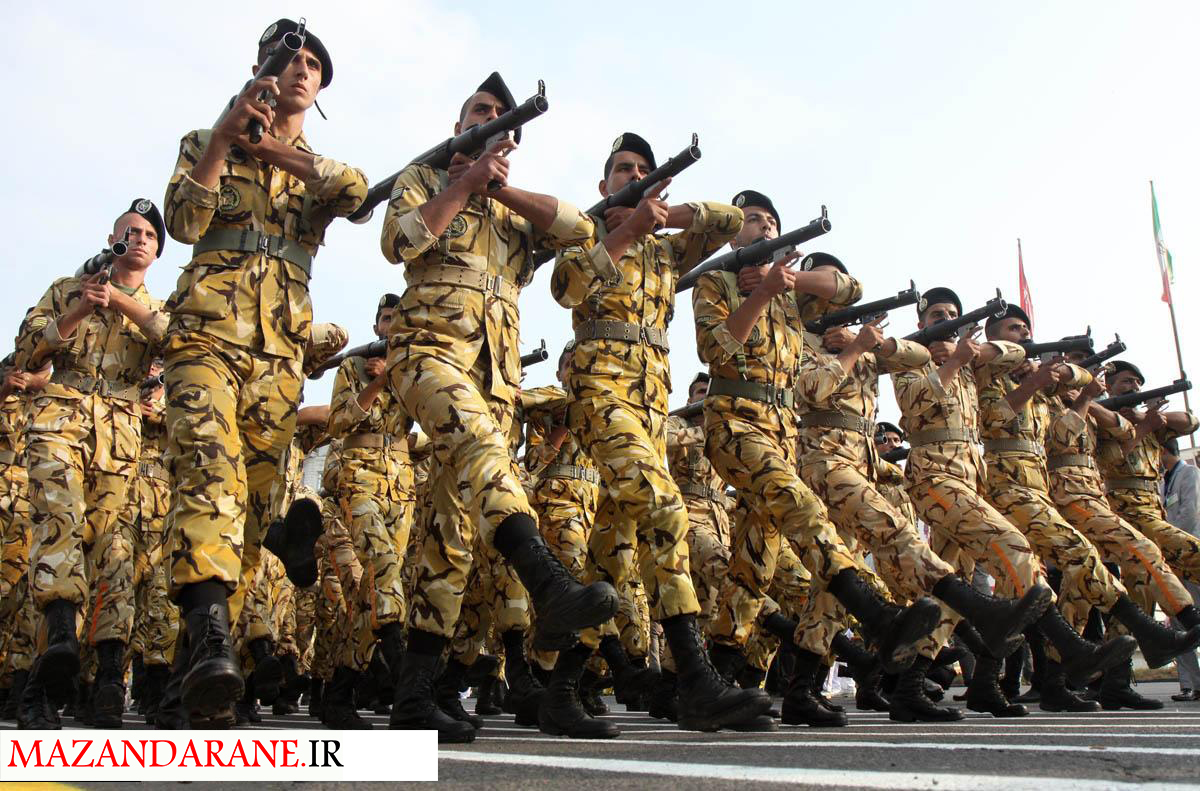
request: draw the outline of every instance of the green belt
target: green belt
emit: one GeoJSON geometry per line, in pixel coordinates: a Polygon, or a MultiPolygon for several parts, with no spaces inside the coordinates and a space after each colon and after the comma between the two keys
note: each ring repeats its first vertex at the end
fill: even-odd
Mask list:
{"type": "Polygon", "coordinates": [[[977,437],[966,429],[958,428],[940,428],[910,433],[908,437],[910,446],[915,447],[944,442],[961,442],[973,444],[979,443],[977,437]]]}
{"type": "Polygon", "coordinates": [[[52,375],[50,381],[57,384],[75,389],[86,394],[96,393],[100,395],[122,401],[133,402],[137,400],[139,395],[139,386],[90,376],[86,376],[73,371],[55,371],[52,375]]]}
{"type": "Polygon", "coordinates": [[[558,464],[552,464],[547,467],[542,478],[565,478],[585,481],[594,484],[598,484],[600,479],[596,469],[574,465],[558,464]]]}
{"type": "Polygon", "coordinates": [[[669,351],[669,344],[666,330],[632,323],[609,320],[592,320],[583,323],[575,332],[576,342],[599,339],[623,341],[629,343],[649,345],[665,352],[669,351]]]}
{"type": "Polygon", "coordinates": [[[312,256],[299,242],[277,235],[267,234],[250,229],[214,229],[206,233],[193,247],[193,257],[206,252],[220,251],[241,252],[256,252],[284,259],[303,269],[307,275],[311,276],[312,256]]]}
{"type": "Polygon", "coordinates": [[[1030,440],[1012,439],[984,439],[983,442],[986,453],[1002,453],[1007,452],[1022,453],[1044,457],[1045,453],[1044,447],[1039,443],[1030,440]]]}
{"type": "Polygon", "coordinates": [[[1138,490],[1158,493],[1158,486],[1157,482],[1139,478],[1118,478],[1106,480],[1106,492],[1112,492],[1118,490],[1127,489],[1138,490]]]}
{"type": "Polygon", "coordinates": [[[849,430],[865,435],[873,435],[874,425],[872,421],[862,417],[837,411],[821,411],[806,413],[800,417],[800,423],[802,428],[816,427],[849,430]]]}
{"type": "Polygon", "coordinates": [[[790,388],[781,388],[760,383],[714,377],[710,380],[707,396],[729,396],[757,401],[789,408],[794,407],[794,391],[790,388]]]}
{"type": "Polygon", "coordinates": [[[12,465],[16,463],[17,459],[17,455],[14,451],[8,450],[0,450],[0,464],[7,465],[12,465]]]}
{"type": "Polygon", "coordinates": [[[168,472],[163,464],[156,462],[147,462],[143,461],[138,463],[138,471],[139,475],[163,481],[170,481],[168,472]]]}
{"type": "Polygon", "coordinates": [[[1095,463],[1091,456],[1086,454],[1063,454],[1050,457],[1048,461],[1048,470],[1054,470],[1067,467],[1086,467],[1094,470],[1096,467],[1095,463]]]}
{"type": "Polygon", "coordinates": [[[693,482],[683,482],[678,484],[681,494],[685,496],[691,496],[704,498],[721,505],[725,505],[725,499],[724,492],[709,486],[693,482]]]}

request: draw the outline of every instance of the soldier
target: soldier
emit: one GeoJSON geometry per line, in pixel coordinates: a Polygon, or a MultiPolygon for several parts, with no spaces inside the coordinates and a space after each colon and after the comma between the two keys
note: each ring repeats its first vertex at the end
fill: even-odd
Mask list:
{"type": "MultiPolygon", "coordinates": [[[[741,211],[716,202],[694,202],[669,206],[660,197],[669,181],[651,188],[635,208],[610,208],[599,222],[593,246],[568,249],[557,258],[551,285],[554,298],[571,311],[576,343],[571,362],[568,426],[598,466],[603,486],[589,553],[589,575],[621,584],[632,572],[636,555],[653,619],[660,622],[678,675],[678,725],[684,729],[711,730],[756,718],[769,708],[769,699],[759,690],[736,690],[712,666],[695,623],[700,608],[691,581],[686,540],[689,524],[683,499],[665,464],[667,399],[670,388],[667,325],[673,313],[676,279],[730,240],[741,227],[741,211]],[[679,229],[670,235],[652,235],[659,228],[679,229]]],[[[650,144],[628,131],[616,139],[605,162],[598,192],[607,197],[656,167],[650,144]]],[[[571,651],[578,666],[601,637],[594,630],[584,634],[584,645],[571,651]]],[[[608,737],[618,735],[614,725],[592,721],[586,735],[608,737]]],[[[556,674],[568,685],[571,671],[560,656],[556,674]]],[[[572,735],[584,735],[581,725],[572,735]]]]}
{"type": "MultiPolygon", "coordinates": [[[[324,44],[309,30],[303,47],[280,77],[251,81],[212,130],[190,131],[182,140],[179,158],[166,193],[166,221],[173,238],[195,247],[168,305],[172,316],[165,351],[170,469],[177,489],[173,507],[172,597],[181,608],[187,642],[174,666],[170,699],[180,698],[195,723],[228,724],[230,705],[242,695],[244,684],[229,639],[229,623],[238,619],[248,583],[257,566],[268,494],[280,457],[293,436],[302,378],[301,358],[310,336],[312,309],[308,288],[313,258],[331,220],[352,213],[366,197],[366,178],[360,171],[312,152],[302,130],[306,112],[332,78],[332,63],[324,44]],[[251,141],[246,128],[255,120],[266,130],[259,143],[251,141]],[[259,96],[275,97],[272,107],[259,96]]],[[[266,28],[258,43],[258,63],[298,24],[284,18],[266,28]]]]}
{"type": "Polygon", "coordinates": [[[33,539],[30,554],[30,588],[35,604],[44,617],[38,637],[39,654],[22,702],[21,727],[46,727],[40,695],[43,689],[52,702],[66,700],[80,671],[79,616],[94,587],[97,593],[94,608],[88,615],[88,646],[96,651],[98,662],[93,700],[97,726],[119,727],[124,706],[124,654],[133,623],[133,554],[117,524],[140,451],[141,417],[137,404],[138,391],[166,324],[166,316],[143,286],[146,270],[161,253],[165,235],[159,211],[150,200],[138,199],[115,222],[109,244],[126,238],[129,252],[113,261],[111,273],[57,279],[28,317],[18,344],[17,366],[36,371],[52,360],[54,371],[44,391],[34,399],[27,440],[33,539]]]}
{"type": "MultiPolygon", "coordinates": [[[[1159,548],[1113,511],[1104,497],[1104,486],[1095,459],[1097,436],[1100,431],[1113,441],[1130,442],[1136,433],[1131,423],[1122,416],[1106,409],[1093,400],[1105,392],[1105,378],[1102,371],[1085,386],[1067,389],[1051,406],[1051,421],[1047,434],[1048,469],[1050,473],[1051,492],[1059,513],[1099,549],[1105,560],[1119,565],[1122,580],[1146,611],[1150,612],[1155,602],[1169,615],[1190,626],[1200,623],[1190,594],[1166,563],[1159,548]]],[[[1162,702],[1139,695],[1132,689],[1132,659],[1106,671],[1101,685],[1100,704],[1107,709],[1131,708],[1146,709],[1162,708],[1162,702]]]]}
{"type": "MultiPolygon", "coordinates": [[[[541,538],[507,442],[520,377],[518,292],[533,276],[533,250],[585,243],[590,239],[593,224],[575,208],[553,197],[524,191],[509,184],[509,154],[519,141],[519,131],[512,140],[498,142],[476,160],[457,154],[445,172],[420,163],[409,165],[397,178],[385,220],[380,246],[389,263],[404,264],[407,283],[390,330],[389,380],[407,414],[414,417],[434,443],[431,482],[436,517],[422,547],[410,607],[408,646],[397,682],[390,722],[392,728],[438,729],[441,741],[464,742],[474,739],[475,728],[443,714],[435,704],[433,687],[441,655],[457,624],[476,531],[512,565],[537,609],[540,647],[555,647],[576,630],[608,619],[617,607],[616,593],[607,585],[583,586],[573,579],[541,538]]],[[[463,104],[454,132],[492,120],[516,105],[501,77],[494,73],[463,104]]]]}
{"type": "Polygon", "coordinates": [[[874,441],[878,462],[876,466],[876,487],[881,494],[913,524],[917,524],[916,512],[904,485],[904,471],[898,464],[884,457],[890,453],[901,452],[906,456],[908,448],[902,448],[906,438],[903,431],[893,423],[884,421],[876,424],[874,441]]]}
{"type": "MultiPolygon", "coordinates": [[[[348,357],[340,364],[333,386],[329,433],[342,439],[341,468],[336,498],[354,543],[356,555],[367,576],[360,582],[355,600],[347,602],[356,618],[355,634],[342,648],[330,687],[325,692],[325,724],[334,729],[368,729],[371,725],[356,714],[352,692],[356,675],[367,670],[377,639],[387,665],[395,673],[401,662],[406,605],[402,576],[404,556],[414,511],[413,475],[407,439],[412,422],[387,386],[385,358],[348,357]]],[[[373,329],[379,339],[386,339],[400,296],[388,293],[379,299],[373,329]]]]}
{"type": "MultiPolygon", "coordinates": [[[[797,392],[802,402],[800,446],[803,479],[824,502],[843,536],[856,538],[875,559],[875,567],[897,599],[912,601],[929,592],[942,602],[942,618],[932,639],[923,643],[917,659],[900,677],[891,698],[890,718],[902,721],[950,721],[963,718],[958,710],[936,706],[925,693],[925,676],[962,616],[973,624],[993,651],[1002,651],[1008,642],[1036,620],[1051,602],[1050,588],[1033,587],[1018,601],[1005,601],[982,594],[956,575],[953,567],[936,556],[911,522],[875,488],[874,416],[877,403],[880,374],[901,374],[926,368],[930,359],[928,350],[910,341],[885,337],[876,321],[864,324],[856,335],[844,327],[830,327],[820,337],[808,332],[797,392]]],[[[803,261],[805,269],[847,277],[844,265],[834,257],[816,253],[803,261]]],[[[1009,709],[1006,701],[977,693],[968,706],[1004,717],[1027,712],[1009,709]]],[[[834,306],[820,302],[809,309],[819,315],[834,306]]]]}

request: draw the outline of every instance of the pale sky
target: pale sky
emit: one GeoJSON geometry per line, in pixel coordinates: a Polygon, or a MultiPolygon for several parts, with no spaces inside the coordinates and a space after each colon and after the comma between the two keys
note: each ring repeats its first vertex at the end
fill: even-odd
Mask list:
{"type": "MultiPolygon", "coordinates": [[[[919,289],[950,285],[974,308],[998,288],[1017,302],[1017,237],[1021,238],[1033,297],[1036,339],[1049,340],[1092,326],[1100,347],[1119,332],[1154,388],[1176,379],[1177,369],[1151,233],[1149,179],[1155,181],[1166,242],[1173,252],[1177,277],[1174,288],[1185,367],[1199,351],[1200,185],[1197,178],[1195,83],[1200,6],[1194,3],[645,3],[633,15],[622,4],[379,2],[289,4],[245,2],[9,4],[1,51],[10,120],[0,127],[11,185],[2,194],[8,278],[0,298],[9,334],[54,278],[69,274],[102,247],[113,220],[136,196],[161,201],[183,134],[210,125],[248,76],[260,32],[280,16],[304,17],[332,53],[335,80],[319,97],[329,122],[310,112],[306,137],[318,152],[361,168],[379,180],[449,134],[461,103],[490,71],[499,69],[520,101],[544,78],[551,111],[527,127],[521,148],[512,155],[511,183],[589,207],[612,139],[627,129],[647,137],[662,162],[699,133],[703,159],[671,185],[671,200],[727,200],[748,187],[773,196],[787,230],[806,223],[826,204],[834,230],[805,249],[834,253],[865,283],[867,300],[893,294],[914,279],[919,289]]],[[[370,341],[374,306],[383,291],[403,291],[403,274],[379,253],[380,210],[368,226],[336,222],[314,264],[315,319],[345,325],[354,345],[370,341]]],[[[521,296],[524,352],[544,338],[555,353],[570,336],[569,314],[550,299],[547,266],[521,296]]],[[[671,327],[674,407],[684,403],[686,384],[697,370],[690,298],[682,298],[671,327]]],[[[147,278],[151,294],[167,298],[190,249],[170,240],[147,278]]],[[[903,335],[915,327],[913,310],[893,314],[889,328],[903,335]]],[[[332,375],[306,389],[307,403],[327,401],[332,375]]],[[[527,387],[550,382],[552,363],[530,370],[527,387]]],[[[897,417],[886,383],[883,419],[897,417]]]]}

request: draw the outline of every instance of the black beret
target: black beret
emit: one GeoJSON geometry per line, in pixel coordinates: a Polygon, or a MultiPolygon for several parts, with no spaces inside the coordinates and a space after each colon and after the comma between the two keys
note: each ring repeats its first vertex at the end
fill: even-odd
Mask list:
{"type": "Polygon", "coordinates": [[[887,433],[894,433],[898,435],[902,441],[905,439],[905,434],[899,427],[892,423],[884,421],[881,421],[876,424],[875,434],[877,437],[887,433]]]}
{"type": "Polygon", "coordinates": [[[921,297],[917,304],[918,318],[921,318],[930,305],[945,303],[949,303],[955,305],[959,315],[962,315],[962,305],[961,301],[956,293],[950,289],[945,287],[935,287],[923,292],[921,297]]]}
{"type": "Polygon", "coordinates": [[[985,327],[990,327],[1000,321],[1011,318],[1016,318],[1024,321],[1027,327],[1032,331],[1032,323],[1028,315],[1019,305],[1008,303],[1005,312],[998,316],[994,315],[989,316],[985,323],[985,327]]]}
{"type": "Polygon", "coordinates": [[[399,305],[400,301],[400,296],[393,293],[385,293],[379,301],[375,317],[377,323],[382,311],[387,308],[393,308],[399,305]]]}
{"type": "Polygon", "coordinates": [[[1127,371],[1132,373],[1138,378],[1140,385],[1144,385],[1146,381],[1145,377],[1137,366],[1127,361],[1121,360],[1111,362],[1113,373],[1118,373],[1127,371]]]}
{"type": "Polygon", "coordinates": [[[822,266],[832,266],[836,268],[844,274],[848,275],[848,271],[844,264],[836,257],[830,254],[821,252],[815,252],[807,255],[801,260],[800,265],[801,271],[811,271],[817,267],[822,266]]]}
{"type": "MultiPolygon", "coordinates": [[[[494,71],[477,87],[476,92],[485,92],[497,98],[503,104],[505,113],[516,107],[517,103],[513,95],[500,74],[494,71]]],[[[513,142],[520,143],[523,128],[519,127],[513,131],[513,142]]]]}
{"type": "MultiPolygon", "coordinates": [[[[304,47],[310,50],[318,59],[322,65],[321,83],[320,87],[325,88],[331,83],[333,72],[332,62],[328,52],[321,40],[306,27],[304,47]]],[[[268,26],[261,36],[258,45],[260,49],[265,46],[282,40],[285,35],[298,32],[300,24],[290,19],[283,18],[268,26]]]]}
{"type": "Polygon", "coordinates": [[[749,206],[757,206],[768,210],[775,220],[778,229],[782,228],[780,217],[773,203],[769,197],[762,193],[754,190],[743,190],[733,197],[732,205],[740,209],[749,206]]]}
{"type": "Polygon", "coordinates": [[[165,243],[166,234],[164,221],[156,205],[148,199],[140,198],[134,200],[126,211],[122,215],[132,213],[140,215],[154,227],[158,236],[156,258],[160,257],[165,243]]]}
{"type": "Polygon", "coordinates": [[[657,166],[651,146],[645,139],[635,133],[625,132],[616,138],[613,142],[610,154],[604,166],[604,178],[608,177],[615,154],[621,151],[629,151],[637,154],[645,158],[651,170],[656,170],[657,166]]]}

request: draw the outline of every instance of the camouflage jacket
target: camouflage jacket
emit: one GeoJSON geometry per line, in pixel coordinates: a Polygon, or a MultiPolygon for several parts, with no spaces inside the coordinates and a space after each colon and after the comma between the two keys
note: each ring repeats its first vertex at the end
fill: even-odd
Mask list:
{"type": "MultiPolygon", "coordinates": [[[[1051,405],[1051,419],[1046,441],[1046,448],[1049,460],[1066,455],[1078,455],[1093,458],[1093,466],[1075,465],[1060,467],[1051,471],[1051,488],[1057,502],[1066,502],[1079,497],[1102,497],[1104,493],[1103,479],[1095,462],[1099,429],[1095,419],[1089,415],[1086,420],[1057,398],[1051,405]]],[[[1118,425],[1105,433],[1117,441],[1127,441],[1134,436],[1134,427],[1123,417],[1117,414],[1118,425]]]]}
{"type": "Polygon", "coordinates": [[[24,451],[24,433],[29,420],[29,397],[24,393],[16,392],[10,394],[0,402],[0,452],[11,453],[15,461],[9,463],[24,465],[22,459],[24,451]]]}
{"type": "Polygon", "coordinates": [[[521,391],[522,410],[527,427],[525,465],[534,481],[538,480],[544,475],[546,468],[553,464],[575,466],[594,469],[594,462],[580,446],[572,434],[568,432],[557,450],[547,441],[555,428],[564,424],[567,401],[567,394],[561,387],[547,386],[521,391]]]}
{"type": "Polygon", "coordinates": [[[328,430],[329,435],[344,440],[355,434],[382,434],[384,445],[379,447],[343,448],[341,486],[391,499],[412,500],[414,488],[412,464],[409,455],[408,435],[413,421],[408,417],[388,386],[382,388],[367,411],[358,404],[358,397],[370,382],[364,358],[350,357],[341,363],[334,381],[328,430]]]}
{"type": "MultiPolygon", "coordinates": [[[[326,228],[334,218],[347,216],[362,204],[368,187],[363,172],[322,156],[315,156],[313,177],[306,182],[286,171],[260,162],[233,146],[224,162],[218,185],[211,189],[200,185],[190,175],[211,136],[208,130],[190,132],[183,138],[176,166],[166,192],[164,218],[168,234],[181,243],[194,244],[211,231],[223,229],[252,230],[293,240],[314,256],[323,243],[326,228]]],[[[296,263],[258,251],[251,252],[214,250],[197,255],[187,264],[168,303],[172,332],[201,332],[238,347],[290,359],[299,359],[310,336],[312,306],[309,291],[310,273],[296,263]]],[[[298,149],[312,153],[302,133],[289,144],[298,149]]]]}
{"type": "MultiPolygon", "coordinates": [[[[741,380],[775,387],[780,391],[795,391],[804,354],[803,325],[797,295],[791,292],[774,297],[758,318],[745,344],[739,343],[729,331],[726,321],[741,305],[743,298],[737,291],[736,274],[727,272],[709,272],[700,277],[693,288],[693,307],[698,355],[714,378],[741,380]]],[[[705,399],[705,412],[734,413],[780,436],[794,438],[797,432],[794,410],[780,405],[723,395],[713,395],[705,399]]],[[[837,292],[832,302],[839,305],[850,305],[862,296],[862,287],[859,281],[836,272],[837,292]]]]}
{"type": "MultiPolygon", "coordinates": [[[[603,223],[597,223],[597,235],[590,247],[577,246],[564,250],[556,260],[551,285],[552,294],[561,306],[572,309],[572,326],[576,331],[592,320],[618,321],[665,331],[673,316],[676,279],[736,236],[744,220],[740,209],[715,202],[689,203],[695,214],[688,230],[668,235],[648,235],[632,243],[618,262],[612,261],[603,243],[603,223]]],[[[671,386],[668,352],[651,344],[592,338],[576,344],[570,366],[570,389],[574,398],[614,397],[633,406],[651,409],[665,415],[671,386]]]]}
{"type": "Polygon", "coordinates": [[[667,422],[666,433],[667,456],[669,469],[673,478],[678,485],[692,484],[708,487],[723,494],[726,485],[705,454],[705,432],[703,426],[691,423],[678,416],[670,416],[667,422]]]}
{"type": "MultiPolygon", "coordinates": [[[[895,374],[892,378],[897,402],[902,412],[900,427],[911,437],[920,432],[941,429],[960,431],[978,439],[980,428],[978,391],[996,378],[1017,368],[1024,360],[1024,350],[1019,345],[1002,341],[991,341],[1001,352],[991,362],[969,364],[960,369],[949,388],[943,388],[936,366],[931,361],[924,369],[895,374]]],[[[905,468],[905,475],[910,484],[927,480],[946,477],[957,479],[973,487],[982,487],[985,471],[983,456],[976,442],[939,441],[921,445],[913,444],[905,468]]]]}
{"type": "Polygon", "coordinates": [[[1136,447],[1127,455],[1122,448],[1122,442],[1131,439],[1132,435],[1126,435],[1122,440],[1122,434],[1112,430],[1101,430],[1097,459],[1103,477],[1107,480],[1126,478],[1137,478],[1156,482],[1160,476],[1160,453],[1163,444],[1171,439],[1187,435],[1197,430],[1200,425],[1195,416],[1189,415],[1189,430],[1182,432],[1178,432],[1163,428],[1142,438],[1136,447]]]}
{"type": "Polygon", "coordinates": [[[484,273],[519,289],[529,283],[534,273],[533,254],[536,249],[558,249],[587,242],[593,231],[592,221],[568,203],[560,200],[554,221],[546,232],[539,231],[533,224],[494,199],[473,196],[438,238],[428,230],[419,208],[449,186],[446,172],[420,164],[411,164],[398,176],[387,210],[381,240],[383,255],[393,264],[403,263],[409,286],[402,296],[392,327],[392,344],[447,361],[463,372],[471,370],[486,345],[491,397],[514,404],[520,380],[519,321],[518,304],[494,290],[486,291],[443,283],[413,284],[434,266],[446,265],[484,273]]]}

